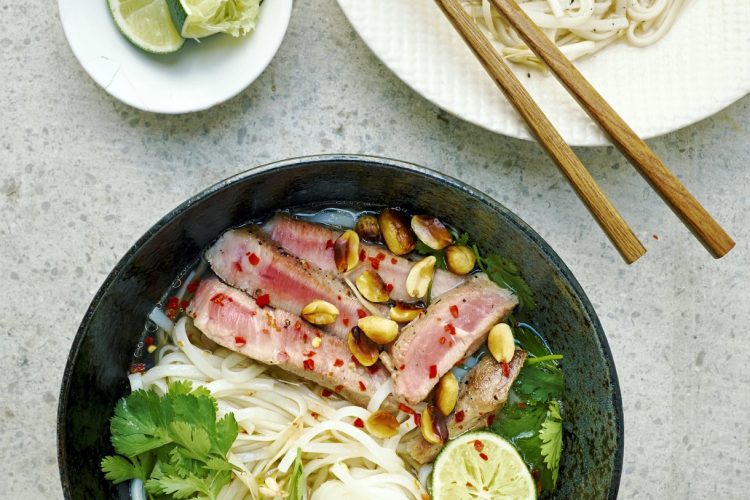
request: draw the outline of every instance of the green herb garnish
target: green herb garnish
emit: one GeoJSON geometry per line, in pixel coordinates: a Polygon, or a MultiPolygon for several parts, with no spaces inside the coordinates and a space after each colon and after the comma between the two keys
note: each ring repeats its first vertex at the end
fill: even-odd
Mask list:
{"type": "Polygon", "coordinates": [[[220,421],[216,420],[217,402],[204,387],[193,390],[190,381],[169,383],[167,394],[161,397],[153,391],[137,390],[118,402],[111,423],[112,443],[118,455],[104,457],[101,466],[106,478],[116,484],[135,478],[143,480],[147,492],[153,496],[166,495],[176,499],[193,498],[215,499],[223,487],[229,483],[234,466],[227,461],[226,456],[238,433],[238,426],[233,414],[227,414],[220,421]]]}
{"type": "Polygon", "coordinates": [[[303,468],[301,452],[301,448],[298,447],[295,461],[292,470],[289,486],[289,493],[288,500],[304,500],[306,496],[306,486],[303,468]]]}
{"type": "Polygon", "coordinates": [[[484,258],[475,243],[472,247],[477,259],[477,264],[481,270],[487,274],[492,281],[505,288],[508,288],[515,292],[519,300],[519,304],[524,308],[529,310],[535,307],[531,289],[521,276],[520,272],[515,264],[509,260],[494,253],[489,254],[484,258]]]}
{"type": "Polygon", "coordinates": [[[547,467],[552,473],[552,479],[553,485],[556,484],[559,471],[559,464],[562,448],[562,419],[559,410],[559,405],[557,401],[552,401],[549,405],[549,410],[546,418],[539,431],[539,436],[542,441],[541,450],[541,454],[547,467]]]}

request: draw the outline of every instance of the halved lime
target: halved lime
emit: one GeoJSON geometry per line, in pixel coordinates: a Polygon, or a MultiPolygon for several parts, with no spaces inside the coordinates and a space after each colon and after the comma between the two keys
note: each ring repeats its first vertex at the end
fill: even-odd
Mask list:
{"type": "Polygon", "coordinates": [[[177,51],[185,41],[174,26],[165,0],[107,0],[114,20],[122,34],[136,46],[146,51],[154,53],[169,53],[177,51]]]}
{"type": "Polygon", "coordinates": [[[432,476],[432,500],[456,500],[491,499],[498,498],[518,500],[536,499],[536,485],[527,466],[512,444],[496,434],[482,431],[464,434],[448,442],[435,461],[432,476]]]}

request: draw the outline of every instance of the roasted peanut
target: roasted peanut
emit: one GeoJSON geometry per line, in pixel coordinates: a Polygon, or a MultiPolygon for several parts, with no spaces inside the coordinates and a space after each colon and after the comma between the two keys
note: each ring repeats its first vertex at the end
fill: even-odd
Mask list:
{"type": "Polygon", "coordinates": [[[367,214],[359,216],[355,226],[355,230],[359,235],[362,238],[366,240],[375,242],[381,240],[381,232],[377,217],[367,214]]]}
{"type": "Polygon", "coordinates": [[[335,263],[338,271],[343,272],[349,271],[359,264],[360,242],[359,236],[355,231],[347,230],[338,237],[333,246],[335,263]]]}
{"type": "Polygon", "coordinates": [[[458,399],[459,385],[457,379],[451,371],[448,371],[440,380],[436,388],[434,395],[434,401],[436,406],[444,416],[448,416],[454,409],[458,399]]]}
{"type": "Polygon", "coordinates": [[[386,285],[378,273],[372,270],[366,270],[354,281],[358,290],[368,301],[378,303],[387,302],[389,299],[389,293],[386,285]]]}
{"type": "Polygon", "coordinates": [[[411,218],[411,227],[418,239],[429,247],[435,250],[440,250],[448,246],[453,242],[453,238],[448,229],[444,226],[440,220],[434,217],[423,215],[416,215],[411,218]]]}
{"type": "Polygon", "coordinates": [[[424,312],[424,308],[416,305],[402,302],[398,302],[390,309],[389,313],[390,319],[399,322],[409,322],[415,319],[424,312]]]}
{"type": "Polygon", "coordinates": [[[432,444],[444,444],[448,438],[448,433],[446,421],[442,414],[433,406],[428,406],[423,412],[421,418],[421,432],[426,441],[432,444]]]}
{"type": "Polygon", "coordinates": [[[510,326],[504,323],[501,323],[494,326],[490,331],[488,338],[488,348],[493,357],[499,362],[510,362],[514,356],[515,348],[514,338],[510,326]]]}
{"type": "Polygon", "coordinates": [[[378,346],[363,333],[361,329],[355,326],[349,333],[347,337],[347,343],[350,350],[359,363],[365,366],[372,366],[378,361],[379,353],[378,346]]]}
{"type": "Polygon", "coordinates": [[[452,272],[461,275],[467,274],[474,269],[476,262],[476,256],[471,248],[463,245],[451,245],[445,249],[445,253],[446,267],[452,272]]]}
{"type": "Polygon", "coordinates": [[[358,320],[357,326],[364,332],[367,337],[378,344],[384,345],[390,343],[398,336],[399,330],[398,324],[393,320],[377,316],[367,316],[358,320]]]}
{"type": "Polygon", "coordinates": [[[334,305],[322,300],[315,300],[304,307],[301,314],[304,319],[313,324],[318,325],[327,325],[336,321],[339,311],[334,305]]]}
{"type": "Polygon", "coordinates": [[[436,259],[434,256],[427,256],[413,265],[407,276],[406,285],[407,293],[412,297],[417,298],[421,298],[425,296],[428,290],[430,284],[433,278],[436,259]]]}
{"type": "Polygon", "coordinates": [[[371,414],[365,422],[365,427],[370,434],[378,438],[386,438],[391,437],[397,434],[400,426],[399,422],[394,415],[384,410],[380,410],[371,414]]]}
{"type": "Polygon", "coordinates": [[[397,255],[403,255],[412,251],[415,247],[416,243],[414,234],[404,216],[400,213],[391,209],[384,209],[379,216],[378,221],[383,238],[390,251],[397,255]]]}

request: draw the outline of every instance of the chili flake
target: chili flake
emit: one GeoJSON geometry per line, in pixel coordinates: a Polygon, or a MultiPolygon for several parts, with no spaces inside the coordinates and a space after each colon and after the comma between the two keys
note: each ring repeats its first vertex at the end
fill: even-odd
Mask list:
{"type": "Polygon", "coordinates": [[[480,453],[479,455],[484,461],[488,461],[488,456],[484,453],[480,453]]]}
{"type": "Polygon", "coordinates": [[[196,281],[192,282],[188,285],[187,290],[188,292],[192,293],[196,291],[198,287],[198,282],[194,282],[196,281]]]}
{"type": "Polygon", "coordinates": [[[330,239],[326,241],[326,245],[325,248],[328,249],[332,248],[334,245],[334,244],[333,240],[330,239]]]}
{"type": "Polygon", "coordinates": [[[495,415],[494,414],[490,414],[487,418],[487,423],[488,427],[491,427],[494,421],[495,417],[495,415]]]}
{"type": "Polygon", "coordinates": [[[368,369],[369,373],[373,374],[378,372],[379,370],[379,365],[375,364],[374,364],[368,367],[368,369]]]}
{"type": "Polygon", "coordinates": [[[446,340],[446,338],[444,337],[440,337],[439,342],[441,345],[445,344],[446,340]]]}
{"type": "Polygon", "coordinates": [[[436,365],[430,365],[429,370],[429,378],[436,378],[437,376],[437,369],[436,365]]]}
{"type": "Polygon", "coordinates": [[[311,359],[306,359],[305,361],[304,359],[303,365],[304,369],[308,371],[313,371],[314,369],[314,361],[311,359]]]}
{"type": "Polygon", "coordinates": [[[421,427],[421,415],[415,412],[413,415],[415,424],[417,427],[421,427]]]}
{"type": "Polygon", "coordinates": [[[250,264],[254,266],[257,266],[260,260],[258,256],[254,253],[253,254],[252,252],[247,254],[250,264]]]}
{"type": "Polygon", "coordinates": [[[359,381],[359,388],[362,392],[366,391],[366,385],[361,381],[359,381]]]}
{"type": "Polygon", "coordinates": [[[386,255],[382,252],[378,252],[378,253],[376,256],[377,260],[382,261],[386,258],[386,255]]]}
{"type": "Polygon", "coordinates": [[[235,269],[239,272],[242,272],[243,270],[242,266],[240,261],[238,261],[234,262],[234,264],[235,269]]]}
{"type": "Polygon", "coordinates": [[[359,255],[359,260],[362,262],[364,262],[366,257],[366,253],[364,249],[361,249],[359,255]]]}
{"type": "Polygon", "coordinates": [[[348,318],[344,318],[343,317],[342,322],[344,326],[348,326],[349,324],[349,320],[348,318]]]}
{"type": "Polygon", "coordinates": [[[503,376],[507,378],[510,377],[510,372],[509,365],[507,362],[503,361],[502,364],[502,368],[503,376]]]}
{"type": "Polygon", "coordinates": [[[465,413],[462,409],[461,411],[456,412],[454,418],[455,418],[455,422],[459,423],[463,422],[463,421],[465,417],[465,413]]]}
{"type": "Polygon", "coordinates": [[[339,367],[343,366],[344,365],[344,361],[341,359],[337,358],[334,362],[334,366],[339,367]]]}
{"type": "Polygon", "coordinates": [[[358,309],[357,312],[357,314],[360,319],[366,317],[367,315],[366,311],[365,311],[362,309],[358,309]]]}
{"type": "Polygon", "coordinates": [[[398,262],[396,258],[394,257],[392,258],[391,259],[391,264],[395,265],[398,262]]]}
{"type": "Polygon", "coordinates": [[[484,449],[484,445],[482,441],[480,440],[474,440],[473,445],[475,450],[479,452],[480,452],[484,449]]]}
{"type": "Polygon", "coordinates": [[[380,262],[377,258],[373,257],[371,258],[369,258],[371,265],[371,266],[373,269],[378,270],[379,268],[379,262],[380,262]]]}
{"type": "Polygon", "coordinates": [[[256,304],[260,307],[264,307],[270,304],[270,295],[268,294],[264,294],[259,296],[255,299],[256,304]]]}
{"type": "Polygon", "coordinates": [[[344,386],[342,385],[336,385],[334,389],[337,392],[341,392],[344,388],[344,386]]]}
{"type": "Polygon", "coordinates": [[[452,323],[449,323],[445,325],[444,330],[452,335],[456,335],[456,330],[452,323]]]}
{"type": "Polygon", "coordinates": [[[188,305],[189,305],[189,301],[185,300],[183,300],[180,302],[180,306],[183,310],[187,309],[188,305]]]}
{"type": "Polygon", "coordinates": [[[246,344],[246,342],[245,338],[239,336],[235,336],[234,341],[235,339],[235,343],[237,346],[241,346],[246,344]]]}
{"type": "Polygon", "coordinates": [[[219,305],[223,306],[224,301],[227,297],[224,293],[219,293],[211,297],[210,301],[219,305]]]}
{"type": "Polygon", "coordinates": [[[459,312],[458,308],[455,304],[450,306],[450,312],[451,314],[454,318],[458,318],[459,316],[459,312]]]}
{"type": "Polygon", "coordinates": [[[388,283],[386,286],[386,289],[388,293],[392,292],[394,287],[392,284],[388,283]]]}
{"type": "Polygon", "coordinates": [[[322,394],[322,396],[327,398],[331,396],[333,393],[331,390],[327,389],[323,389],[322,394]]]}
{"type": "Polygon", "coordinates": [[[153,345],[154,342],[154,338],[150,336],[147,336],[144,340],[145,345],[149,346],[153,345]]]}
{"type": "Polygon", "coordinates": [[[296,321],[294,325],[294,329],[296,330],[300,330],[301,328],[301,323],[300,321],[296,321]]]}
{"type": "Polygon", "coordinates": [[[179,299],[175,296],[168,298],[167,304],[167,308],[176,308],[178,307],[179,299]]]}
{"type": "Polygon", "coordinates": [[[399,404],[398,408],[405,413],[413,415],[416,414],[416,411],[402,403],[399,403],[399,404]]]}
{"type": "Polygon", "coordinates": [[[362,428],[364,427],[364,423],[361,418],[358,417],[354,420],[353,425],[358,428],[362,428]]]}

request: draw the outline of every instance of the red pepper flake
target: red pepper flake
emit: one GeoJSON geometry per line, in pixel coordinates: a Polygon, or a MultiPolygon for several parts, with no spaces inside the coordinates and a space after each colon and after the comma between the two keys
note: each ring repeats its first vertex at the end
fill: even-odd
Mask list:
{"type": "Polygon", "coordinates": [[[525,409],[527,406],[528,405],[524,402],[520,402],[517,404],[517,408],[521,409],[525,409]]]}
{"type": "Polygon", "coordinates": [[[445,344],[446,340],[446,338],[444,337],[440,337],[439,342],[441,345],[445,344]]]}
{"type": "Polygon", "coordinates": [[[270,302],[270,298],[269,294],[265,294],[258,296],[255,300],[256,304],[261,308],[267,306],[270,302]]]}
{"type": "Polygon", "coordinates": [[[494,421],[495,417],[495,415],[494,414],[490,414],[487,418],[487,423],[488,427],[491,427],[494,421]]]}
{"type": "Polygon", "coordinates": [[[357,312],[357,314],[360,319],[366,317],[367,315],[366,311],[365,311],[362,309],[358,309],[357,312]]]}
{"type": "Polygon", "coordinates": [[[344,365],[344,361],[342,359],[338,358],[334,361],[334,366],[339,367],[340,367],[344,365]]]}
{"type": "Polygon", "coordinates": [[[344,326],[348,326],[349,324],[349,320],[348,318],[344,318],[343,317],[342,322],[344,326]]]}
{"type": "Polygon", "coordinates": [[[354,420],[353,425],[358,428],[362,428],[364,427],[364,423],[361,418],[358,417],[354,420]]]}
{"type": "Polygon", "coordinates": [[[452,335],[454,335],[456,334],[456,330],[452,323],[449,323],[445,325],[444,330],[448,333],[452,335]]]}
{"type": "Polygon", "coordinates": [[[308,336],[307,334],[303,334],[303,342],[307,342],[308,340],[308,336]]]}
{"type": "Polygon", "coordinates": [[[371,374],[377,373],[378,372],[380,368],[378,364],[374,364],[368,367],[368,372],[371,374]]]}
{"type": "Polygon", "coordinates": [[[395,265],[398,262],[396,258],[394,257],[392,258],[391,259],[391,264],[395,265]]]}
{"type": "Polygon", "coordinates": [[[373,257],[371,258],[369,258],[371,265],[371,266],[373,269],[378,270],[379,268],[379,262],[380,262],[377,258],[373,257]]]}
{"type": "Polygon", "coordinates": [[[135,363],[130,365],[129,369],[129,373],[131,374],[138,373],[143,373],[145,370],[145,364],[143,363],[135,363]]]}
{"type": "Polygon", "coordinates": [[[480,453],[479,455],[484,461],[488,461],[488,456],[484,453],[480,453]]]}
{"type": "Polygon", "coordinates": [[[376,256],[377,260],[382,261],[386,258],[386,255],[382,252],[378,252],[378,253],[376,256]]]}
{"type": "Polygon", "coordinates": [[[170,308],[166,310],[166,315],[170,320],[175,319],[178,313],[178,310],[176,309],[170,308]]]}
{"type": "Polygon", "coordinates": [[[256,266],[257,266],[260,260],[258,256],[254,253],[250,253],[246,254],[251,265],[256,266]]]}
{"type": "Polygon", "coordinates": [[[417,427],[421,427],[421,415],[415,412],[413,415],[414,420],[415,424],[417,427]]]}
{"type": "Polygon", "coordinates": [[[242,272],[243,270],[242,266],[240,261],[238,261],[234,262],[234,264],[235,269],[239,272],[242,272]]]}
{"type": "Polygon", "coordinates": [[[507,362],[503,361],[501,367],[502,365],[502,370],[504,377],[508,378],[509,376],[510,378],[510,370],[509,365],[507,362]]]}
{"type": "Polygon", "coordinates": [[[459,316],[459,311],[457,305],[456,306],[455,304],[450,306],[450,311],[451,315],[455,318],[458,318],[459,316]]]}
{"type": "Polygon", "coordinates": [[[311,352],[304,353],[302,354],[306,357],[311,358],[315,356],[316,354],[316,352],[314,351],[309,351],[311,352]]]}
{"type": "Polygon", "coordinates": [[[359,381],[359,389],[363,392],[367,391],[366,390],[366,385],[361,381],[359,381]]]}
{"type": "Polygon", "coordinates": [[[307,359],[303,361],[303,366],[305,370],[309,371],[313,371],[314,369],[314,361],[311,359],[307,359]]]}
{"type": "Polygon", "coordinates": [[[323,389],[322,394],[322,396],[327,398],[331,396],[333,393],[331,390],[327,389],[323,389]]]}
{"type": "Polygon", "coordinates": [[[175,296],[168,298],[167,304],[167,308],[171,308],[175,309],[178,308],[179,303],[179,299],[175,296]]]}
{"type": "Polygon", "coordinates": [[[270,334],[270,330],[267,328],[263,328],[262,331],[263,334],[268,335],[270,334]]]}
{"type": "Polygon", "coordinates": [[[454,367],[458,367],[462,365],[466,360],[466,358],[462,358],[454,364],[454,367]]]}
{"type": "Polygon", "coordinates": [[[334,389],[337,392],[341,392],[344,388],[344,386],[342,385],[336,385],[334,389]]]}
{"type": "Polygon", "coordinates": [[[337,296],[338,301],[341,301],[342,300],[342,296],[340,295],[337,296]]]}
{"type": "Polygon", "coordinates": [[[473,445],[475,450],[479,452],[480,452],[484,449],[484,445],[482,441],[480,440],[474,440],[473,445]]]}
{"type": "Polygon", "coordinates": [[[197,290],[198,286],[198,282],[194,281],[195,282],[192,282],[188,285],[187,290],[188,292],[193,293],[197,290]]]}
{"type": "Polygon", "coordinates": [[[437,369],[436,365],[430,365],[429,370],[429,378],[436,378],[437,376],[437,369]]]}
{"type": "Polygon", "coordinates": [[[359,260],[362,262],[364,262],[366,257],[366,253],[364,249],[361,249],[359,255],[359,260]]]}
{"type": "Polygon", "coordinates": [[[153,345],[154,341],[154,338],[150,336],[147,336],[144,340],[144,342],[146,346],[150,346],[153,345]]]}
{"type": "Polygon", "coordinates": [[[399,404],[398,408],[405,413],[412,415],[416,415],[416,411],[402,403],[399,403],[399,404]]]}
{"type": "Polygon", "coordinates": [[[334,244],[333,240],[330,239],[326,241],[326,245],[325,248],[328,249],[332,248],[334,245],[334,244]]]}
{"type": "MultiPolygon", "coordinates": [[[[301,329],[301,323],[300,321],[296,321],[294,325],[294,329],[298,331],[301,329]]],[[[306,338],[306,335],[305,336],[306,338]]]]}
{"type": "Polygon", "coordinates": [[[474,485],[470,482],[466,482],[466,487],[469,488],[474,488],[474,485]]]}
{"type": "Polygon", "coordinates": [[[388,283],[386,286],[387,291],[388,293],[392,292],[392,291],[394,287],[392,284],[388,283]]]}
{"type": "Polygon", "coordinates": [[[455,422],[459,423],[463,422],[463,421],[465,417],[465,413],[462,409],[461,411],[456,412],[454,417],[455,421],[455,422]]]}
{"type": "Polygon", "coordinates": [[[318,419],[319,415],[320,417],[319,413],[315,412],[316,411],[311,411],[311,415],[314,419],[318,419]]]}
{"type": "Polygon", "coordinates": [[[400,372],[401,371],[405,369],[405,364],[401,364],[399,367],[400,372]]]}
{"type": "Polygon", "coordinates": [[[238,336],[235,336],[234,338],[236,346],[241,346],[246,344],[246,339],[242,337],[238,336]]]}

